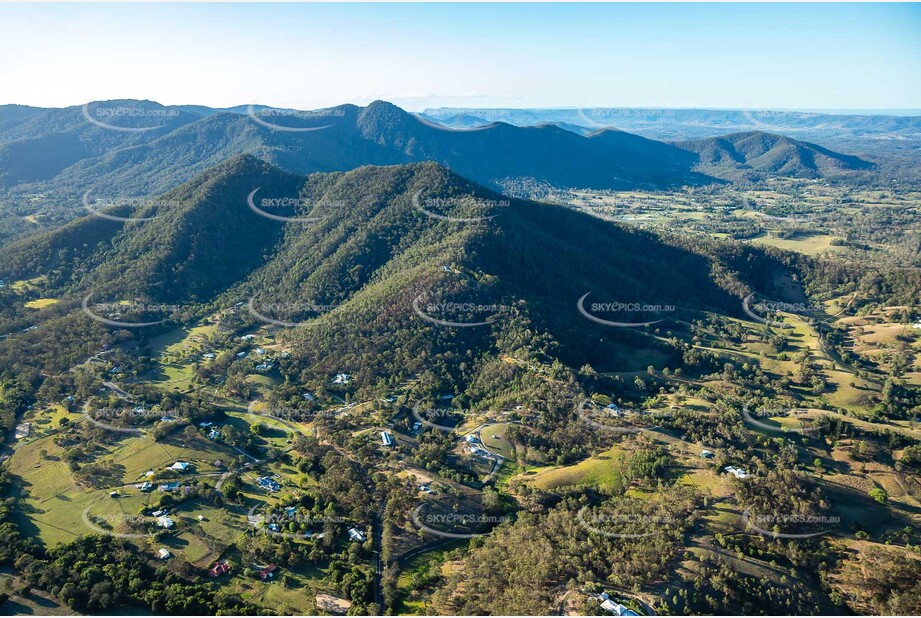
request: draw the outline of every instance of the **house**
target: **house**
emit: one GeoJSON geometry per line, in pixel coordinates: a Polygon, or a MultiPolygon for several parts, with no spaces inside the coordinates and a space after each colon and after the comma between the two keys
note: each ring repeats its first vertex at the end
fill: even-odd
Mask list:
{"type": "Polygon", "coordinates": [[[743,480],[749,478],[751,475],[746,471],[740,468],[732,466],[728,466],[723,469],[734,476],[738,479],[743,480]]]}
{"type": "Polygon", "coordinates": [[[172,422],[176,420],[172,417],[168,416],[163,416],[162,418],[161,416],[160,422],[172,422]]]}
{"type": "Polygon", "coordinates": [[[172,483],[162,484],[158,486],[158,491],[163,492],[167,492],[176,490],[180,488],[180,482],[170,482],[172,483]]]}
{"type": "Polygon", "coordinates": [[[621,604],[614,602],[606,592],[602,592],[598,597],[601,608],[615,616],[638,616],[639,614],[627,608],[621,604]]]}
{"type": "Polygon", "coordinates": [[[384,446],[392,446],[393,442],[393,438],[391,434],[386,431],[381,431],[382,442],[384,446]]]}
{"type": "Polygon", "coordinates": [[[351,374],[343,373],[338,373],[332,381],[335,384],[348,384],[351,379],[351,374]]]}
{"type": "Polygon", "coordinates": [[[348,530],[348,534],[351,541],[364,542],[366,541],[366,537],[365,533],[361,531],[353,527],[348,530]]]}
{"type": "Polygon", "coordinates": [[[268,476],[264,476],[257,478],[257,484],[261,487],[271,492],[275,492],[280,490],[281,486],[277,482],[268,476]]]}
{"type": "Polygon", "coordinates": [[[208,434],[208,438],[212,440],[217,440],[221,438],[221,432],[216,429],[212,429],[208,434]]]}
{"type": "Polygon", "coordinates": [[[245,351],[241,351],[236,354],[236,357],[241,359],[246,357],[247,356],[247,352],[245,351]]]}
{"type": "Polygon", "coordinates": [[[281,529],[280,528],[279,524],[275,523],[272,523],[268,525],[268,529],[273,532],[277,532],[281,529]]]}
{"type": "Polygon", "coordinates": [[[112,491],[108,493],[111,498],[118,498],[119,496],[119,495],[118,491],[112,491]]]}
{"type": "Polygon", "coordinates": [[[316,397],[312,394],[308,392],[302,395],[302,397],[306,400],[311,402],[316,400],[316,397]]]}
{"type": "Polygon", "coordinates": [[[297,508],[293,506],[289,506],[291,507],[286,507],[284,510],[287,518],[292,519],[296,516],[297,508]]]}
{"type": "Polygon", "coordinates": [[[700,452],[699,456],[706,459],[710,459],[714,457],[714,453],[712,451],[704,449],[700,452]]]}
{"type": "Polygon", "coordinates": [[[422,428],[422,423],[418,421],[413,424],[412,428],[412,432],[413,434],[417,434],[421,432],[422,428]]]}
{"type": "Polygon", "coordinates": [[[168,510],[162,509],[164,510],[158,510],[153,512],[152,515],[154,517],[159,517],[166,514],[168,510]]]}
{"type": "Polygon", "coordinates": [[[430,494],[434,493],[432,489],[426,484],[421,484],[418,489],[424,493],[430,494]]]}
{"type": "Polygon", "coordinates": [[[226,573],[229,573],[231,569],[230,565],[228,564],[226,560],[221,560],[216,563],[207,573],[208,577],[216,578],[226,573]]]}
{"type": "Polygon", "coordinates": [[[255,367],[255,370],[259,372],[266,372],[272,370],[274,366],[272,363],[261,363],[255,367]]]}
{"type": "Polygon", "coordinates": [[[170,558],[172,555],[170,551],[165,548],[160,548],[158,551],[158,555],[161,560],[165,560],[170,558]]]}
{"type": "Polygon", "coordinates": [[[142,483],[135,486],[138,489],[142,492],[149,492],[153,489],[153,485],[148,481],[146,481],[142,483]]]}
{"type": "Polygon", "coordinates": [[[262,348],[256,348],[255,351],[256,355],[261,356],[262,356],[265,354],[265,350],[262,348]]]}
{"type": "Polygon", "coordinates": [[[174,521],[169,517],[164,515],[157,519],[157,525],[160,527],[168,530],[174,528],[174,521]]]}
{"type": "Polygon", "coordinates": [[[240,339],[244,341],[248,341],[254,339],[255,339],[255,335],[251,334],[247,334],[240,337],[240,339]]]}
{"type": "Polygon", "coordinates": [[[259,576],[261,580],[265,581],[274,577],[274,573],[278,566],[274,564],[270,564],[260,570],[259,576]]]}
{"type": "Polygon", "coordinates": [[[187,462],[176,462],[167,469],[179,472],[185,472],[189,470],[190,464],[187,462]]]}
{"type": "Polygon", "coordinates": [[[209,427],[214,423],[210,422],[203,422],[199,423],[199,425],[200,427],[205,428],[209,427]]]}
{"type": "Polygon", "coordinates": [[[204,353],[206,354],[202,354],[202,358],[207,360],[211,360],[215,359],[216,355],[215,353],[204,353]]]}
{"type": "Polygon", "coordinates": [[[469,434],[464,437],[464,439],[467,443],[474,444],[478,442],[477,436],[473,434],[469,434]]]}

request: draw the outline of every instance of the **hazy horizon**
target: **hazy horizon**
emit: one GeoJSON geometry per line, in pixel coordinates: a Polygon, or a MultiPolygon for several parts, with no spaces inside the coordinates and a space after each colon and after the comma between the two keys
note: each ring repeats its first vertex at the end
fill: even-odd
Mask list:
{"type": "Polygon", "coordinates": [[[532,4],[355,4],[190,4],[21,4],[0,6],[0,51],[17,60],[0,66],[5,102],[57,108],[96,100],[147,99],[170,105],[203,105],[220,108],[253,103],[304,109],[385,99],[411,111],[438,107],[539,109],[569,107],[810,110],[921,110],[921,6],[909,4],[649,4],[576,5],[532,4]]]}

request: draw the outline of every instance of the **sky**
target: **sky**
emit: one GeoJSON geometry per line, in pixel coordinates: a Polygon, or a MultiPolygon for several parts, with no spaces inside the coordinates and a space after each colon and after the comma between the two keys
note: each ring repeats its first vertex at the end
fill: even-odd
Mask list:
{"type": "Polygon", "coordinates": [[[252,103],[306,109],[384,99],[416,112],[428,107],[693,107],[759,109],[921,109],[921,4],[470,4],[1,4],[0,13],[0,102],[59,107],[118,98],[149,99],[165,104],[197,104],[220,107],[252,103]]]}

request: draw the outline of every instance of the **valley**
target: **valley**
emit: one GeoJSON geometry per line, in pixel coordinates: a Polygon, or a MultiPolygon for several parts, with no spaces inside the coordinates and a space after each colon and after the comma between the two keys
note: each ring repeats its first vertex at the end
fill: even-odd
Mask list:
{"type": "Polygon", "coordinates": [[[242,113],[182,114],[155,139],[133,137],[47,178],[11,185],[7,197],[78,195],[88,178],[162,189],[155,198],[128,199],[85,212],[55,208],[52,201],[18,201],[45,229],[4,228],[10,237],[0,247],[0,416],[4,429],[0,558],[11,575],[77,612],[462,615],[631,614],[897,613],[915,611],[921,562],[921,276],[918,253],[921,189],[910,179],[881,180],[871,164],[830,153],[828,167],[805,166],[820,147],[748,134],[733,144],[775,152],[756,173],[719,165],[708,171],[681,148],[612,131],[588,138],[560,129],[497,128],[506,142],[533,139],[598,163],[599,184],[576,164],[554,171],[537,155],[513,171],[476,156],[497,137],[436,139],[395,105],[376,104],[335,115],[356,125],[333,140],[356,160],[312,159],[325,142],[249,129],[272,146],[260,156],[215,148],[208,157],[163,176],[182,156],[182,133],[252,122],[242,113]],[[373,127],[401,148],[372,156],[349,141],[373,127]],[[409,134],[431,140],[422,155],[399,140],[409,134]],[[462,163],[441,160],[463,146],[473,153],[462,163]],[[134,147],[167,153],[134,158],[134,147]],[[640,161],[627,175],[605,171],[640,161]],[[122,157],[126,167],[99,171],[122,157]]]}

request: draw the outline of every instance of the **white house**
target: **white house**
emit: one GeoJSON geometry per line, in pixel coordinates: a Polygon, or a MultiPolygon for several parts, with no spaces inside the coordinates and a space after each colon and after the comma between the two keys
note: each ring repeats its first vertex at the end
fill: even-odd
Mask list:
{"type": "Polygon", "coordinates": [[[365,533],[353,527],[348,530],[350,540],[360,542],[366,542],[366,537],[365,533]]]}
{"type": "Polygon", "coordinates": [[[159,527],[166,529],[172,529],[174,526],[174,521],[170,517],[166,516],[162,516],[157,519],[157,523],[159,527]]]}
{"type": "Polygon", "coordinates": [[[179,472],[185,472],[189,469],[190,465],[188,462],[176,462],[167,469],[179,472]]]}
{"type": "Polygon", "coordinates": [[[384,446],[392,446],[393,442],[392,435],[386,431],[381,431],[382,442],[384,446]]]}
{"type": "Polygon", "coordinates": [[[740,468],[732,466],[728,466],[723,469],[734,476],[738,479],[743,480],[749,478],[751,475],[746,471],[740,468]]]}
{"type": "Polygon", "coordinates": [[[166,560],[172,556],[171,552],[165,548],[160,548],[158,551],[159,558],[162,560],[166,560]]]}

